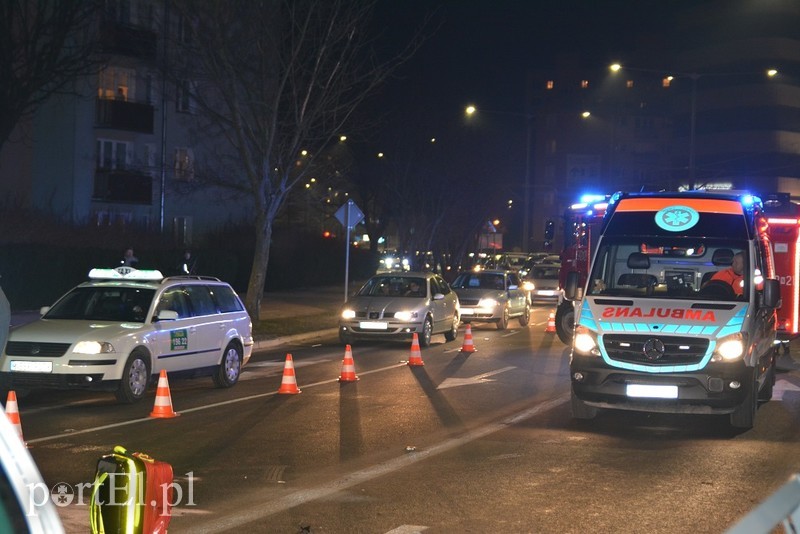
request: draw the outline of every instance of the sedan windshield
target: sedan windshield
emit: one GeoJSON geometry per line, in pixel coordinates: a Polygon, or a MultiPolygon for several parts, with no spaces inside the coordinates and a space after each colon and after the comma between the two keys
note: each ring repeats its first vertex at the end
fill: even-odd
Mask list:
{"type": "Polygon", "coordinates": [[[372,277],[361,289],[357,295],[362,296],[385,297],[413,297],[420,298],[427,296],[426,282],[424,278],[417,277],[397,276],[387,276],[372,277]]]}
{"type": "Polygon", "coordinates": [[[89,320],[99,321],[128,322],[144,322],[155,292],[154,289],[109,287],[79,287],[70,292],[56,303],[45,315],[45,319],[89,320]]]}

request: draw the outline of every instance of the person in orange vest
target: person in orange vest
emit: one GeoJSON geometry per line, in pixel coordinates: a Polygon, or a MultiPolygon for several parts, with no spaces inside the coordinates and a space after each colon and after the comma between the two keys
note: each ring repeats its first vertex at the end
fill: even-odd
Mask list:
{"type": "Polygon", "coordinates": [[[742,252],[739,252],[734,255],[731,266],[716,273],[712,276],[711,281],[716,280],[722,281],[729,284],[732,288],[737,297],[743,296],[743,278],[744,260],[742,252]]]}

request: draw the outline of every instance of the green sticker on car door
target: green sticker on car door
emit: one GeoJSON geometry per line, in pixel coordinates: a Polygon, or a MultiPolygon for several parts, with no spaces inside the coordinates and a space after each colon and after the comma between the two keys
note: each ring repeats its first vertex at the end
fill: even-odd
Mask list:
{"type": "Polygon", "coordinates": [[[187,331],[184,329],[180,330],[174,330],[170,332],[170,340],[171,350],[175,351],[184,350],[188,350],[188,338],[187,331]]]}

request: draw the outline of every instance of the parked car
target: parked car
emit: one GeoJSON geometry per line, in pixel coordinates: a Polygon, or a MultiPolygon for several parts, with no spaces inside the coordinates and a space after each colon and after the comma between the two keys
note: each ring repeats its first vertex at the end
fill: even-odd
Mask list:
{"type": "Polygon", "coordinates": [[[559,297],[559,276],[560,264],[552,263],[542,263],[532,267],[530,272],[527,277],[523,279],[524,288],[529,291],[531,302],[534,303],[538,301],[557,302],[559,297]]]}
{"type": "Polygon", "coordinates": [[[442,333],[447,341],[455,341],[460,323],[460,309],[457,295],[439,275],[431,272],[404,272],[376,275],[369,279],[353,297],[349,298],[342,308],[339,321],[339,336],[342,343],[349,344],[358,339],[383,339],[410,340],[416,332],[420,346],[430,346],[432,335],[442,333]]]}
{"type": "Polygon", "coordinates": [[[506,329],[511,318],[517,318],[521,326],[527,326],[530,319],[530,303],[528,294],[522,287],[518,275],[514,272],[502,270],[486,270],[478,272],[461,272],[453,282],[452,287],[458,296],[461,307],[462,321],[466,323],[477,322],[494,322],[500,330],[506,329]]]}
{"type": "Polygon", "coordinates": [[[51,307],[42,307],[40,319],[12,330],[0,359],[0,388],[7,390],[50,389],[96,389],[113,391],[119,401],[129,403],[139,401],[162,369],[173,375],[211,375],[217,387],[230,387],[237,383],[243,366],[248,362],[253,348],[252,322],[241,301],[229,284],[212,277],[185,275],[164,278],[160,272],[122,266],[115,269],[93,269],[89,275],[90,281],[80,284],[62,297],[51,307]]]}

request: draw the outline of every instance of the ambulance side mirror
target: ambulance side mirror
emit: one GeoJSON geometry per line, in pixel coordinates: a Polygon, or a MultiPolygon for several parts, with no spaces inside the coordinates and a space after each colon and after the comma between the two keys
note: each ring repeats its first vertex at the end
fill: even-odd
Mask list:
{"type": "Polygon", "coordinates": [[[576,300],[578,281],[578,271],[571,271],[567,273],[565,282],[564,295],[567,300],[576,300]]]}
{"type": "Polygon", "coordinates": [[[779,308],[781,305],[780,284],[778,280],[774,279],[766,279],[764,282],[764,287],[762,297],[762,303],[763,307],[772,308],[779,308]]]}

